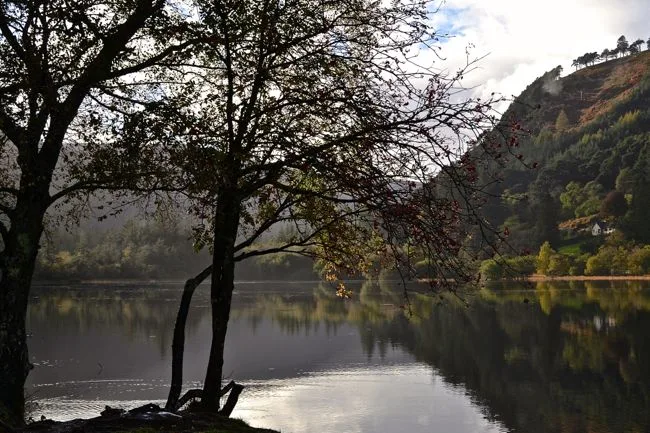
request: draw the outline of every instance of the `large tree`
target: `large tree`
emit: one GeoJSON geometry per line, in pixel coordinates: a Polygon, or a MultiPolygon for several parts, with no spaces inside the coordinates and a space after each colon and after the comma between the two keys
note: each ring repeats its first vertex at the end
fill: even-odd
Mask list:
{"type": "MultiPolygon", "coordinates": [[[[81,191],[103,187],[119,187],[109,167],[89,177],[84,167],[90,156],[108,146],[138,107],[133,104],[131,95],[144,86],[151,102],[164,97],[150,81],[148,74],[166,62],[177,64],[185,59],[192,45],[212,39],[200,34],[200,24],[188,13],[193,9],[188,1],[183,9],[176,3],[163,0],[106,1],[98,0],[3,0],[0,4],[0,231],[2,241],[0,255],[0,390],[0,416],[15,425],[23,422],[24,401],[23,386],[30,368],[25,335],[25,320],[31,282],[46,214],[52,206],[81,191]],[[86,131],[111,120],[113,127],[100,136],[90,137],[86,131]]],[[[126,158],[115,165],[118,168],[134,158],[126,158]]]]}
{"type": "MultiPolygon", "coordinates": [[[[211,274],[212,342],[203,390],[192,395],[200,395],[204,408],[219,410],[225,338],[233,293],[235,263],[257,255],[286,251],[322,259],[326,277],[338,282],[343,276],[370,270],[377,261],[394,267],[406,277],[413,276],[414,258],[427,260],[432,286],[453,277],[459,284],[471,278],[459,249],[468,233],[477,226],[489,230],[478,212],[485,184],[478,181],[478,171],[496,167],[488,162],[516,147],[516,139],[505,142],[497,134],[481,135],[496,123],[491,101],[470,99],[460,83],[467,68],[455,73],[442,73],[434,67],[436,36],[432,28],[428,2],[276,0],[249,1],[221,0],[204,5],[200,18],[220,43],[198,49],[190,61],[160,72],[161,92],[173,97],[145,109],[128,126],[122,139],[107,153],[97,154],[96,167],[103,167],[102,160],[120,157],[129,152],[162,155],[171,168],[164,180],[173,189],[188,185],[183,191],[202,223],[196,229],[197,244],[211,247],[213,264],[187,283],[175,332],[172,387],[167,407],[177,409],[181,390],[183,325],[192,293],[202,279],[211,274]],[[291,229],[283,239],[270,239],[267,232],[276,225],[291,229]]],[[[521,127],[507,123],[514,136],[521,127]]],[[[346,294],[344,286],[339,283],[339,293],[346,294]]]]}
{"type": "MultiPolygon", "coordinates": [[[[322,258],[329,279],[371,268],[373,257],[411,276],[413,258],[426,258],[435,284],[452,276],[459,282],[469,279],[458,247],[473,225],[488,230],[478,212],[483,184],[478,181],[477,171],[491,159],[514,150],[517,139],[505,142],[495,135],[480,136],[495,122],[490,101],[468,99],[460,84],[467,69],[446,75],[417,56],[418,52],[436,53],[436,36],[430,25],[431,3],[417,0],[392,4],[378,1],[198,1],[194,4],[143,0],[105,3],[97,1],[58,2],[24,1],[4,2],[0,11],[0,100],[0,129],[4,133],[2,190],[0,336],[0,405],[12,423],[22,422],[23,386],[29,367],[25,337],[25,310],[45,214],[52,205],[81,191],[96,189],[179,190],[203,224],[196,228],[196,246],[209,245],[213,264],[188,282],[182,306],[186,306],[197,283],[211,274],[213,341],[201,400],[206,408],[219,409],[224,345],[232,296],[235,263],[256,255],[286,251],[322,258]],[[270,242],[267,231],[276,224],[291,228],[287,237],[270,242]]],[[[177,400],[179,379],[176,367],[170,401],[177,400]]],[[[175,367],[180,359],[174,341],[175,367]]]]}

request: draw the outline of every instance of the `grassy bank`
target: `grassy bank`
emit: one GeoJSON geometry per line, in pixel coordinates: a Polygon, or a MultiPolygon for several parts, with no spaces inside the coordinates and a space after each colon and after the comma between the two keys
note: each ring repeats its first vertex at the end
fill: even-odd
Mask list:
{"type": "Polygon", "coordinates": [[[107,433],[247,433],[279,433],[273,430],[252,427],[242,420],[224,417],[209,413],[187,413],[182,413],[182,418],[175,420],[166,419],[164,420],[138,419],[119,417],[100,417],[84,420],[80,419],[63,422],[57,422],[49,420],[37,422],[29,424],[23,429],[11,431],[9,433],[107,433]]]}

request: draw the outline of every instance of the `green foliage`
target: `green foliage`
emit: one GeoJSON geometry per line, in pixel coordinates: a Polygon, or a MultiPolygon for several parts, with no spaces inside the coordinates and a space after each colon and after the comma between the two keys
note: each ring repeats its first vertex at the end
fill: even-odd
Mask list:
{"type": "Polygon", "coordinates": [[[598,213],[601,205],[601,200],[596,197],[591,197],[579,205],[575,210],[575,217],[583,217],[592,215],[598,213]]]}
{"type": "Polygon", "coordinates": [[[525,256],[518,256],[507,259],[506,262],[512,269],[516,275],[524,276],[528,276],[533,274],[536,270],[537,262],[537,256],[527,255],[525,256]]]}
{"type": "Polygon", "coordinates": [[[585,274],[586,263],[589,258],[589,254],[583,254],[573,258],[572,263],[569,269],[569,275],[574,276],[580,276],[585,274]]]}
{"type": "MultiPolygon", "coordinates": [[[[509,227],[511,235],[509,241],[516,250],[537,250],[543,241],[549,241],[553,247],[560,245],[554,227],[564,221],[598,214],[606,191],[615,189],[630,195],[641,176],[650,145],[650,70],[645,59],[634,63],[639,68],[646,68],[646,74],[640,80],[612,68],[595,69],[589,79],[577,74],[558,79],[565,91],[551,99],[544,90],[544,83],[558,78],[550,72],[529,85],[517,99],[529,107],[541,106],[536,110],[526,110],[523,105],[514,104],[503,117],[518,119],[531,131],[531,136],[522,140],[519,148],[526,161],[539,163],[540,170],[530,171],[510,166],[504,169],[503,183],[494,187],[494,194],[502,197],[501,204],[485,208],[496,227],[509,227]],[[609,97],[600,101],[586,100],[597,113],[588,120],[584,118],[586,111],[567,96],[580,93],[593,94],[606,87],[609,97]],[[564,128],[564,113],[572,126],[559,134],[555,134],[556,127],[564,128]],[[517,200],[526,196],[529,200],[517,200]]],[[[618,227],[623,227],[623,220],[629,222],[623,230],[638,242],[650,243],[650,225],[643,223],[650,220],[650,215],[645,215],[650,207],[640,203],[649,195],[637,199],[637,209],[629,212],[616,223],[618,227]]],[[[621,201],[614,211],[619,212],[626,207],[621,201]]]]}
{"type": "Polygon", "coordinates": [[[505,279],[516,279],[528,277],[534,273],[536,268],[537,257],[529,255],[525,256],[518,256],[498,259],[490,259],[482,261],[479,270],[482,279],[490,281],[505,279]]]}
{"type": "Polygon", "coordinates": [[[557,250],[561,254],[573,257],[575,257],[579,256],[583,252],[582,247],[582,242],[575,242],[575,243],[564,245],[557,250]]]}
{"type": "Polygon", "coordinates": [[[69,278],[82,279],[113,278],[155,278],[186,277],[189,272],[198,271],[208,260],[204,253],[199,260],[189,241],[189,229],[176,224],[155,221],[129,220],[121,227],[105,230],[80,230],[73,234],[55,233],[52,239],[46,241],[39,258],[36,276],[43,279],[69,278]]]}
{"type": "Polygon", "coordinates": [[[559,197],[562,205],[562,209],[568,213],[572,215],[575,213],[575,209],[581,204],[582,200],[582,190],[581,186],[578,182],[572,181],[565,186],[565,191],[561,193],[559,197]]]}
{"type": "Polygon", "coordinates": [[[560,195],[560,201],[562,204],[562,208],[565,213],[570,216],[574,216],[577,218],[589,216],[595,214],[599,211],[601,204],[601,199],[603,192],[603,187],[598,182],[592,181],[588,182],[582,187],[580,183],[573,181],[567,184],[564,191],[560,195]]]}
{"type": "Polygon", "coordinates": [[[628,269],[631,274],[636,275],[645,275],[650,273],[650,245],[646,245],[642,247],[636,247],[629,253],[628,258],[628,269]]]}
{"type": "Polygon", "coordinates": [[[648,179],[648,175],[644,173],[637,181],[634,188],[629,210],[621,224],[621,228],[629,238],[638,242],[646,244],[650,242],[650,194],[648,193],[650,186],[648,179]]]}
{"type": "Polygon", "coordinates": [[[541,245],[537,258],[537,273],[544,275],[548,274],[551,258],[555,253],[555,252],[551,247],[550,243],[547,241],[541,245]]]}
{"type": "Polygon", "coordinates": [[[621,136],[628,135],[638,122],[641,116],[641,110],[635,110],[626,113],[622,115],[610,129],[609,133],[621,136]]]}
{"type": "Polygon", "coordinates": [[[552,254],[549,260],[548,265],[545,275],[556,276],[568,275],[570,270],[570,262],[569,257],[562,254],[552,254]]]}
{"type": "MultiPolygon", "coordinates": [[[[36,277],[42,279],[110,279],[175,278],[184,279],[193,273],[197,273],[208,264],[210,259],[207,251],[195,252],[189,240],[190,230],[181,225],[171,225],[153,221],[144,221],[129,220],[123,226],[101,231],[80,230],[73,234],[63,233],[55,233],[51,239],[45,241],[39,259],[36,277]]],[[[253,257],[240,263],[236,270],[238,279],[249,280],[281,280],[285,279],[304,280],[314,279],[318,277],[310,258],[286,252],[253,257]]],[[[277,240],[283,240],[292,236],[290,228],[278,231],[277,240]]],[[[263,247],[254,244],[253,249],[263,247]]]]}
{"type": "Polygon", "coordinates": [[[609,263],[606,257],[602,255],[596,255],[589,258],[586,262],[585,270],[584,271],[585,275],[590,276],[609,275],[609,263]]]}
{"type": "Polygon", "coordinates": [[[630,167],[626,167],[621,169],[617,177],[615,182],[616,190],[620,191],[624,193],[631,193],[633,189],[635,181],[634,175],[632,170],[630,167]]]}
{"type": "Polygon", "coordinates": [[[498,263],[495,259],[489,259],[485,260],[481,263],[479,271],[482,278],[486,280],[491,280],[493,281],[502,279],[504,275],[502,265],[498,263]]]}
{"type": "Polygon", "coordinates": [[[622,246],[603,245],[595,256],[590,257],[586,262],[585,275],[599,276],[610,275],[626,275],[628,266],[627,259],[628,251],[622,246]]]}

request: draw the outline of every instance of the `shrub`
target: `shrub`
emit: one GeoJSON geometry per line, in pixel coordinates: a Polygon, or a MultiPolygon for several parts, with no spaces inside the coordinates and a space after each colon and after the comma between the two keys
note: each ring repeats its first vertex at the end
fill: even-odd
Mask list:
{"type": "Polygon", "coordinates": [[[503,278],[503,267],[496,260],[492,259],[488,259],[483,261],[480,266],[480,273],[482,278],[486,280],[497,280],[503,278]]]}
{"type": "Polygon", "coordinates": [[[550,257],[549,264],[547,270],[547,274],[553,276],[558,276],[569,275],[570,265],[569,257],[561,254],[555,254],[550,257]]]}
{"type": "Polygon", "coordinates": [[[511,267],[513,272],[520,276],[527,276],[531,275],[536,271],[537,265],[537,256],[528,255],[526,256],[517,256],[506,260],[507,265],[511,267]]]}
{"type": "Polygon", "coordinates": [[[650,245],[646,245],[641,248],[635,248],[628,256],[627,264],[627,268],[630,273],[634,275],[644,275],[650,273],[650,245]]]}

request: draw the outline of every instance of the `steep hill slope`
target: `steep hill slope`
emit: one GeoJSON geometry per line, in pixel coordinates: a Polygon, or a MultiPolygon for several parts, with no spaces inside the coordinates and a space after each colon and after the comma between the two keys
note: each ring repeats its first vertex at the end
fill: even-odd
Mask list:
{"type": "Polygon", "coordinates": [[[492,192],[501,197],[488,204],[486,211],[493,224],[507,226],[513,247],[523,250],[536,250],[544,240],[556,245],[563,243],[557,226],[562,221],[598,214],[605,196],[617,189],[630,203],[628,215],[623,215],[627,209],[617,209],[622,215],[609,216],[612,224],[624,229],[629,238],[642,242],[650,243],[639,224],[639,213],[650,212],[650,205],[643,204],[650,181],[650,50],[641,53],[613,60],[582,69],[560,78],[560,68],[553,69],[533,82],[515,100],[503,116],[503,123],[519,122],[528,133],[512,150],[513,155],[539,168],[532,170],[517,162],[509,162],[503,169],[503,181],[492,187],[492,192]]]}

